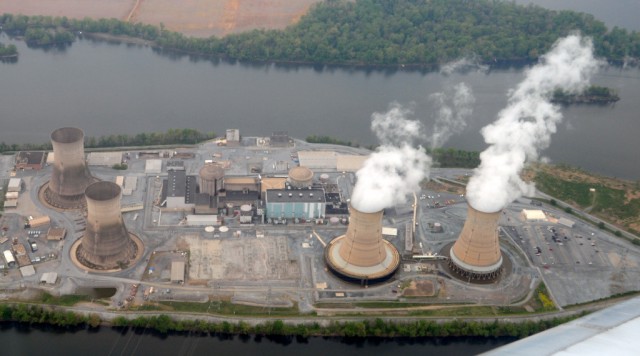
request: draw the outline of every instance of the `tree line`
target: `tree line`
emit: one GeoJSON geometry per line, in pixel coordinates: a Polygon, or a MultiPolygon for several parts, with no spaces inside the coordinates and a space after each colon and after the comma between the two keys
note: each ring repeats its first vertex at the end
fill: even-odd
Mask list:
{"type": "MultiPolygon", "coordinates": [[[[132,146],[149,146],[179,144],[196,144],[216,137],[215,132],[204,133],[194,129],[182,128],[184,129],[170,129],[165,132],[139,133],[135,135],[119,134],[115,135],[91,136],[85,137],[85,148],[102,148],[132,146]]],[[[21,144],[8,144],[4,142],[0,142],[0,152],[4,152],[34,150],[52,150],[51,142],[40,144],[25,143],[21,144]]]]}
{"type": "MultiPolygon", "coordinates": [[[[338,322],[332,321],[324,327],[317,322],[289,324],[281,320],[268,320],[254,326],[242,321],[236,323],[226,322],[209,322],[202,320],[176,320],[165,314],[157,316],[140,316],[130,319],[123,316],[116,317],[110,321],[111,326],[119,328],[130,327],[138,329],[149,329],[165,334],[169,332],[189,332],[201,334],[225,334],[285,336],[300,336],[367,337],[455,337],[470,336],[493,337],[525,337],[565,323],[582,315],[521,322],[507,322],[495,320],[491,322],[468,321],[455,319],[443,322],[423,319],[409,322],[396,322],[382,319],[338,322]]],[[[98,327],[103,321],[97,313],[86,316],[69,311],[47,308],[35,305],[19,304],[0,304],[0,322],[18,322],[31,325],[44,324],[67,328],[74,327],[98,327]]]]}
{"type": "Polygon", "coordinates": [[[534,60],[547,51],[558,38],[577,30],[594,39],[596,54],[614,61],[622,61],[628,58],[640,59],[640,33],[616,27],[609,29],[592,15],[570,11],[555,11],[532,5],[524,6],[511,2],[494,0],[327,0],[317,4],[297,23],[282,30],[255,30],[223,37],[195,38],[165,29],[163,25],[157,26],[126,22],[115,19],[69,19],[65,17],[31,16],[4,14],[0,18],[3,30],[12,35],[25,36],[30,31],[29,37],[36,42],[53,37],[59,32],[66,41],[72,39],[66,33],[103,33],[119,36],[130,36],[151,41],[154,45],[167,49],[239,60],[320,63],[433,66],[466,56],[474,57],[485,63],[534,60]]]}

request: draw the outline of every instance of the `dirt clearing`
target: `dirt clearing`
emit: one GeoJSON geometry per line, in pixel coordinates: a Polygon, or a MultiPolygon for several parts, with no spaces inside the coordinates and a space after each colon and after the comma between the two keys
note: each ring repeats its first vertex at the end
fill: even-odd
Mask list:
{"type": "Polygon", "coordinates": [[[307,12],[310,6],[321,0],[179,0],[65,0],[3,0],[0,4],[0,13],[34,15],[65,16],[71,18],[114,18],[156,25],[163,23],[167,29],[183,33],[189,36],[206,37],[213,35],[219,36],[256,29],[280,29],[294,23],[307,12]]]}

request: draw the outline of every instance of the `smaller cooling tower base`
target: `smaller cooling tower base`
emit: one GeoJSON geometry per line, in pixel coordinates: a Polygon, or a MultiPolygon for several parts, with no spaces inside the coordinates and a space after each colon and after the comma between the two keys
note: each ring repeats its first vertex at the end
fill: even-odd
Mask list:
{"type": "Polygon", "coordinates": [[[95,257],[83,250],[82,245],[83,238],[76,240],[73,244],[70,251],[70,256],[73,263],[79,268],[86,271],[96,273],[106,273],[117,272],[134,266],[139,260],[143,254],[144,250],[144,246],[142,240],[136,235],[128,231],[129,237],[129,246],[126,260],[120,261],[106,261],[98,265],[88,260],[95,257]]]}
{"type": "Polygon", "coordinates": [[[502,253],[500,264],[495,268],[477,269],[472,266],[466,266],[462,263],[456,263],[456,258],[451,256],[451,249],[453,242],[444,246],[440,251],[440,255],[448,257],[446,264],[442,264],[441,266],[454,277],[460,280],[477,284],[485,284],[494,283],[508,275],[512,265],[511,261],[506,254],[502,253]]]}
{"type": "MultiPolygon", "coordinates": [[[[51,190],[49,186],[49,182],[48,181],[40,187],[38,194],[38,197],[41,203],[42,203],[49,208],[60,210],[81,210],[86,208],[86,202],[85,195],[81,194],[72,196],[62,196],[58,194],[51,190]]],[[[95,178],[94,181],[98,181],[95,178]]]]}
{"type": "Polygon", "coordinates": [[[351,283],[356,283],[365,286],[384,282],[392,278],[399,266],[400,260],[400,255],[396,248],[386,240],[382,240],[386,253],[386,257],[381,263],[371,266],[364,267],[350,264],[341,257],[339,252],[341,244],[344,242],[345,234],[331,241],[325,249],[324,259],[330,271],[339,278],[351,283]]]}

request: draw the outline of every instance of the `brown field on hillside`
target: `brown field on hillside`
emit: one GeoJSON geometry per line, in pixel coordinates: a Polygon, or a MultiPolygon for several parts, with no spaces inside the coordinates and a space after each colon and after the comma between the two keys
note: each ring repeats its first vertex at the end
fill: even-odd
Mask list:
{"type": "Polygon", "coordinates": [[[280,29],[296,22],[312,5],[321,0],[151,0],[21,0],[1,0],[0,5],[0,13],[35,15],[66,16],[70,18],[117,18],[123,20],[158,25],[162,22],[168,30],[181,32],[189,36],[206,37],[213,35],[220,36],[227,34],[262,28],[271,29],[280,29]]]}

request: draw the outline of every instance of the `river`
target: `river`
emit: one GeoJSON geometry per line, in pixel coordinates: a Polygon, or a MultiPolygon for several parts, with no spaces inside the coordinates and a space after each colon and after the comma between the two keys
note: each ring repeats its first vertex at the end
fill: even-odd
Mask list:
{"type": "Polygon", "coordinates": [[[70,356],[91,354],[95,356],[138,355],[203,355],[207,354],[226,355],[249,355],[258,354],[263,356],[278,355],[359,355],[368,350],[375,350],[375,354],[380,356],[404,354],[408,355],[438,353],[449,355],[462,355],[477,354],[511,342],[513,338],[429,338],[411,339],[407,338],[381,339],[374,338],[341,340],[333,338],[312,337],[305,339],[279,337],[275,338],[250,336],[196,336],[185,334],[172,334],[162,336],[148,332],[134,332],[131,328],[123,331],[103,327],[96,331],[81,330],[75,331],[63,331],[51,328],[32,327],[9,325],[0,325],[0,344],[5,355],[45,355],[54,350],[70,356]]]}
{"type": "MultiPolygon", "coordinates": [[[[476,98],[473,113],[463,131],[444,146],[472,150],[481,150],[486,147],[479,132],[482,127],[494,120],[498,111],[506,104],[506,92],[524,77],[521,69],[509,68],[480,71],[474,70],[447,75],[414,71],[231,63],[184,56],[160,55],[151,48],[137,45],[108,43],[86,39],[78,40],[65,50],[30,49],[22,42],[10,41],[3,35],[2,41],[17,44],[21,55],[16,64],[0,63],[0,101],[2,126],[0,141],[41,143],[48,141],[49,132],[61,126],[83,127],[87,136],[114,134],[132,134],[186,127],[221,133],[228,128],[238,128],[243,135],[269,135],[272,131],[284,130],[301,139],[311,134],[332,136],[365,144],[377,143],[369,128],[371,113],[386,110],[391,102],[414,107],[415,117],[423,122],[427,132],[434,124],[434,107],[428,96],[461,82],[468,83],[476,98]]],[[[592,82],[617,89],[622,99],[612,106],[576,106],[564,109],[565,119],[554,136],[551,145],[543,154],[553,162],[566,163],[604,174],[636,180],[640,178],[640,165],[631,164],[640,148],[637,138],[640,89],[640,70],[615,68],[603,69],[592,82]]]]}

